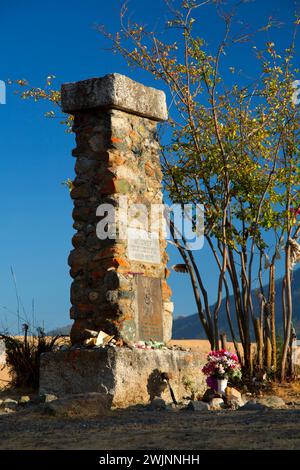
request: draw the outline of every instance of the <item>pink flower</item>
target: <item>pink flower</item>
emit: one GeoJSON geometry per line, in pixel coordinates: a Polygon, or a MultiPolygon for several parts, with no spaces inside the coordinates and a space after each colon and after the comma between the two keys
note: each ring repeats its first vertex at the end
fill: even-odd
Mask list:
{"type": "Polygon", "coordinates": [[[202,369],[202,372],[206,375],[210,377],[217,378],[223,378],[227,376],[230,372],[235,370],[240,369],[240,364],[239,364],[237,355],[228,351],[224,349],[219,350],[214,350],[209,353],[207,357],[208,361],[202,369]]]}

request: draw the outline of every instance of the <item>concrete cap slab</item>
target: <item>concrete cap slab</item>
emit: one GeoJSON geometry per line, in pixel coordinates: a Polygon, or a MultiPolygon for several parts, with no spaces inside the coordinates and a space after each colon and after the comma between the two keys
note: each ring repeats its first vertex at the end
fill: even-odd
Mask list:
{"type": "Polygon", "coordinates": [[[166,121],[168,117],[165,92],[157,89],[145,86],[121,74],[116,73],[106,75],[103,77],[89,79],[72,83],[62,84],[61,93],[62,110],[67,113],[73,114],[77,111],[96,108],[113,109],[117,109],[158,121],[166,121]]]}

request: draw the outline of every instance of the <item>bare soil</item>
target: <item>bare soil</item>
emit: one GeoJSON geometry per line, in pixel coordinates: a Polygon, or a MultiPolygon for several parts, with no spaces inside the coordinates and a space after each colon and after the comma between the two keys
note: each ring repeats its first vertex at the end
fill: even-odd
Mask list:
{"type": "Polygon", "coordinates": [[[236,449],[300,449],[300,409],[256,411],[231,411],[209,412],[175,411],[150,411],[144,408],[136,407],[132,409],[111,411],[107,416],[90,419],[58,419],[54,417],[46,416],[38,409],[33,411],[27,410],[0,416],[0,449],[14,450],[68,449],[119,450],[169,450],[236,449]]]}
{"type": "MultiPolygon", "coordinates": [[[[285,449],[289,450],[300,449],[300,382],[282,385],[273,385],[266,393],[274,394],[282,397],[290,407],[284,410],[250,411],[234,411],[228,410],[204,412],[197,412],[182,410],[151,411],[145,407],[134,407],[129,409],[111,411],[106,416],[90,419],[69,418],[65,419],[44,415],[42,407],[38,406],[7,414],[0,414],[0,450],[15,450],[74,449],[91,450],[164,450],[266,449],[285,449]]],[[[206,353],[210,350],[208,342],[200,340],[174,340],[173,343],[206,353]]],[[[5,389],[0,392],[0,399],[5,397],[18,398],[20,392],[5,389]]],[[[2,379],[8,380],[8,377],[3,374],[2,379]]]]}

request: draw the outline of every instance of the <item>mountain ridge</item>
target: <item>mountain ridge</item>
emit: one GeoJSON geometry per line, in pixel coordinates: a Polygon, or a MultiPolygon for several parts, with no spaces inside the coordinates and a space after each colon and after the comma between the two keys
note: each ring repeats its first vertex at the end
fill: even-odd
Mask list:
{"type": "MultiPolygon", "coordinates": [[[[173,330],[172,339],[207,339],[197,313],[184,317],[180,317],[173,320],[173,330]]],[[[296,311],[296,305],[300,305],[300,269],[296,269],[293,274],[292,289],[292,297],[294,308],[294,315],[293,322],[297,334],[300,335],[300,315],[296,311]]],[[[282,324],[282,315],[281,294],[283,278],[281,278],[276,280],[275,285],[275,302],[276,322],[277,332],[280,332],[280,327],[282,324]]],[[[227,334],[229,340],[231,336],[227,323],[225,301],[223,298],[219,315],[219,331],[227,334]]],[[[234,313],[234,299],[232,294],[230,297],[230,303],[235,332],[238,338],[237,326],[234,313]]],[[[255,294],[255,289],[252,290],[254,311],[259,311],[259,306],[257,297],[255,294]]],[[[212,311],[214,306],[210,307],[212,311]]]]}

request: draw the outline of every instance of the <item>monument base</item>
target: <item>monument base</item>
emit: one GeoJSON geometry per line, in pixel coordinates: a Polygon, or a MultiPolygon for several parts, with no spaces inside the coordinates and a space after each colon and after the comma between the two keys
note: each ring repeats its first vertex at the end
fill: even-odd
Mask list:
{"type": "Polygon", "coordinates": [[[112,395],[112,405],[120,408],[138,404],[146,404],[156,396],[160,396],[168,402],[172,402],[171,396],[166,377],[168,378],[177,402],[193,393],[203,393],[207,387],[201,369],[205,362],[205,355],[198,352],[175,350],[154,350],[132,349],[125,347],[116,347],[108,346],[100,349],[78,349],[46,353],[41,356],[40,377],[40,393],[50,393],[61,397],[66,395],[93,392],[103,392],[112,395]]]}

